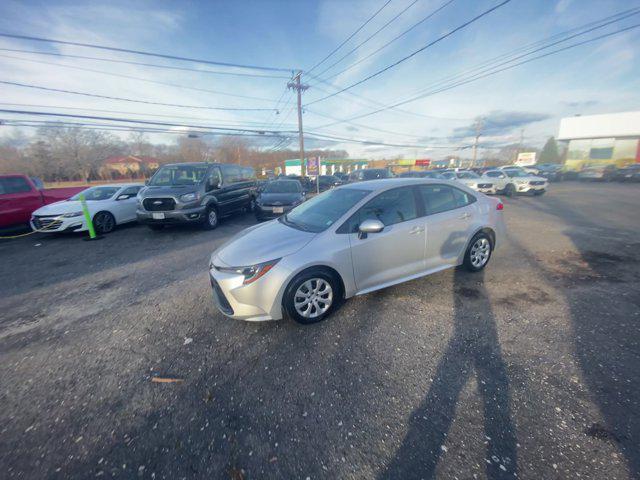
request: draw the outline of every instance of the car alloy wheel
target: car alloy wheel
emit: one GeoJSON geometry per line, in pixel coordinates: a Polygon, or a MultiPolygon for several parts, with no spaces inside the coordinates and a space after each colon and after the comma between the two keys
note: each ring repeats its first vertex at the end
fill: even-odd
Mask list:
{"type": "Polygon", "coordinates": [[[94,227],[97,233],[102,234],[108,233],[112,232],[115,226],[115,220],[112,214],[108,212],[100,212],[94,217],[93,221],[94,227]]]}
{"type": "Polygon", "coordinates": [[[490,244],[487,238],[482,237],[477,239],[475,243],[472,246],[470,252],[470,259],[471,263],[474,267],[479,268],[483,267],[487,262],[489,258],[491,249],[490,244]]]}
{"type": "Polygon", "coordinates": [[[294,298],[294,306],[297,313],[301,316],[307,319],[316,319],[328,311],[333,302],[333,290],[330,284],[325,280],[321,278],[311,278],[300,285],[296,291],[294,298]]]}
{"type": "Polygon", "coordinates": [[[204,221],[203,226],[206,230],[212,230],[216,228],[218,224],[218,216],[216,208],[211,208],[206,212],[204,221]]]}

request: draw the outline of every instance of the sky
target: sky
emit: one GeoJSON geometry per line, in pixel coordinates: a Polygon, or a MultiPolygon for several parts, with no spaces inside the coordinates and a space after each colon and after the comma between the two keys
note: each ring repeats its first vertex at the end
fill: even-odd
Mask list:
{"type": "MultiPolygon", "coordinates": [[[[294,92],[286,87],[293,72],[302,71],[302,83],[310,87],[303,93],[303,120],[307,147],[346,149],[352,158],[443,158],[447,155],[468,156],[477,130],[481,155],[489,155],[500,146],[519,142],[522,135],[525,144],[540,148],[549,136],[556,135],[561,117],[640,109],[639,72],[640,27],[474,80],[471,75],[510,65],[503,55],[511,53],[515,63],[529,58],[524,47],[639,6],[640,2],[617,0],[513,0],[458,30],[454,30],[503,0],[324,0],[108,1],[0,1],[0,32],[152,52],[219,62],[274,68],[282,70],[255,70],[210,65],[60,44],[0,37],[0,81],[158,103],[185,105],[191,108],[131,102],[0,84],[0,109],[7,109],[132,118],[182,124],[293,132],[298,129],[294,92]],[[186,68],[181,70],[45,55],[31,52],[70,54],[186,68]],[[348,90],[323,98],[357,83],[427,45],[424,50],[348,90]],[[194,108],[202,107],[260,109],[249,111],[194,108]],[[422,20],[417,26],[394,42],[388,42],[422,20]],[[235,76],[228,73],[252,73],[263,77],[235,76]],[[400,107],[374,111],[410,99],[400,107]],[[348,140],[318,139],[321,134],[348,140]],[[412,101],[420,92],[430,94],[412,101]]],[[[538,55],[640,23],[640,13],[533,54],[538,55]]],[[[255,137],[262,148],[298,147],[296,133],[284,133],[284,139],[255,137]]],[[[150,134],[152,141],[169,143],[189,129],[172,127],[172,133],[150,134]]],[[[33,128],[0,125],[0,139],[19,131],[31,135],[33,128]]],[[[0,113],[0,121],[38,119],[6,113],[0,113]]]]}

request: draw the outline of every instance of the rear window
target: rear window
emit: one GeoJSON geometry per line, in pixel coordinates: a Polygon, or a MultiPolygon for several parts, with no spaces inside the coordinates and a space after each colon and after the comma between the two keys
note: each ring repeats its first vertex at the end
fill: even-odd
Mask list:
{"type": "Polygon", "coordinates": [[[0,194],[13,194],[18,193],[27,192],[31,191],[31,187],[24,177],[8,177],[0,178],[0,194]]]}

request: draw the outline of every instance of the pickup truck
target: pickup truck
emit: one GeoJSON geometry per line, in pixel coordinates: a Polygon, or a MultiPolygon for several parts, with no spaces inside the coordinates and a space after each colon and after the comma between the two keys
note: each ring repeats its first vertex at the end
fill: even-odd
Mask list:
{"type": "Polygon", "coordinates": [[[74,187],[45,189],[41,180],[21,174],[2,174],[0,178],[0,229],[24,225],[28,225],[32,212],[44,205],[69,198],[87,187],[74,187]]]}

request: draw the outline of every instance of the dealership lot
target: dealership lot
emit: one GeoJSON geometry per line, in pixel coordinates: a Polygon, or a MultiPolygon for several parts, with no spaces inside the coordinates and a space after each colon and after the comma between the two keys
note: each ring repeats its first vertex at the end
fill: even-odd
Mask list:
{"type": "Polygon", "coordinates": [[[206,269],[211,251],[241,229],[256,222],[251,213],[226,219],[214,232],[184,227],[154,233],[141,226],[126,226],[97,242],[82,242],[79,236],[31,236],[0,243],[3,280],[0,286],[0,466],[5,478],[87,478],[97,476],[129,478],[428,478],[434,474],[446,478],[549,478],[634,478],[640,476],[640,187],[632,184],[553,183],[545,196],[504,199],[509,237],[482,274],[449,271],[350,300],[325,322],[305,327],[289,321],[252,324],[228,320],[213,307],[206,269]],[[174,383],[154,383],[153,377],[181,380],[174,383]]]}

